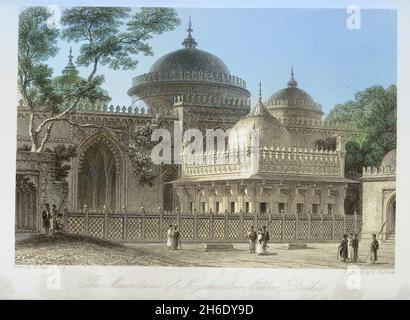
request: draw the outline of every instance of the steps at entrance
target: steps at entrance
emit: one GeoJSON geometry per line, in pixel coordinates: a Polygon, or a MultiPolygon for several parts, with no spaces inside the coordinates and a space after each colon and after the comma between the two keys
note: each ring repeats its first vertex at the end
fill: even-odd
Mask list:
{"type": "Polygon", "coordinates": [[[384,243],[389,243],[394,244],[395,242],[395,234],[393,233],[394,234],[390,234],[386,235],[386,241],[385,239],[384,243]]]}

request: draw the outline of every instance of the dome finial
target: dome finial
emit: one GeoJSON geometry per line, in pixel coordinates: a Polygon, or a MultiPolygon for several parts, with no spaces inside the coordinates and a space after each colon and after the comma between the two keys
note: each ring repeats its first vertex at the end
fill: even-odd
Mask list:
{"type": "Polygon", "coordinates": [[[289,88],[290,87],[295,88],[297,87],[297,83],[295,79],[294,78],[293,66],[291,66],[291,77],[287,84],[289,88]]]}
{"type": "Polygon", "coordinates": [[[194,48],[197,46],[197,42],[195,40],[192,36],[192,34],[191,34],[193,30],[192,27],[191,16],[189,16],[188,28],[185,30],[188,31],[188,37],[184,39],[185,40],[181,43],[186,47],[184,48],[190,49],[194,48]]]}
{"type": "Polygon", "coordinates": [[[266,117],[272,117],[272,116],[262,101],[262,97],[261,80],[259,83],[259,100],[257,104],[251,109],[247,116],[248,117],[257,117],[261,116],[266,117]]]}
{"type": "Polygon", "coordinates": [[[69,54],[68,58],[69,58],[68,62],[66,66],[62,72],[63,74],[67,75],[72,74],[77,75],[78,73],[78,71],[75,66],[73,62],[72,47],[70,46],[69,54]]]}
{"type": "Polygon", "coordinates": [[[69,57],[69,64],[72,64],[72,57],[73,59],[72,50],[72,46],[70,46],[69,57]]]}

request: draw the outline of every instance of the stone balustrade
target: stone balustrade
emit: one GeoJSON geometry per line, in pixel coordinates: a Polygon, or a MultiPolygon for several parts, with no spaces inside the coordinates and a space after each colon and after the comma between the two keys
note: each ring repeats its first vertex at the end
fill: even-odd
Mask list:
{"type": "MultiPolygon", "coordinates": [[[[339,151],[332,151],[302,148],[268,147],[259,148],[258,161],[258,173],[275,174],[293,174],[323,176],[333,176],[344,177],[344,155],[339,151]]],[[[253,172],[252,167],[255,163],[255,157],[248,156],[251,150],[237,149],[232,149],[225,151],[209,151],[183,157],[183,169],[185,176],[193,176],[227,174],[237,174],[249,172],[253,172]]]]}
{"type": "Polygon", "coordinates": [[[372,177],[385,176],[389,176],[396,175],[396,168],[394,167],[386,166],[388,167],[380,166],[379,167],[373,166],[369,166],[367,167],[363,167],[363,177],[372,177]]]}
{"type": "Polygon", "coordinates": [[[86,112],[107,113],[117,113],[128,114],[147,115],[145,108],[143,108],[139,109],[138,107],[126,106],[122,106],[116,105],[118,106],[110,105],[111,106],[105,105],[95,105],[88,103],[81,104],[81,103],[76,108],[77,112],[86,112]]]}

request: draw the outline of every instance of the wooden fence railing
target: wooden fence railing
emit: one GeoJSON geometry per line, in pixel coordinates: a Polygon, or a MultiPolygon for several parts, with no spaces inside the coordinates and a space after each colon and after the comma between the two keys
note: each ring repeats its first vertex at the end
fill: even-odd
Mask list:
{"type": "Polygon", "coordinates": [[[250,227],[259,228],[265,225],[270,233],[271,241],[275,242],[306,241],[327,241],[340,240],[345,233],[360,233],[362,224],[361,214],[339,216],[335,215],[323,216],[314,216],[298,214],[291,215],[287,214],[278,215],[272,214],[217,214],[213,213],[205,214],[194,214],[175,213],[171,214],[159,213],[129,213],[125,210],[121,213],[109,213],[105,211],[98,213],[93,213],[86,211],[79,213],[65,212],[64,216],[65,224],[65,230],[70,233],[83,234],[98,238],[123,241],[162,241],[166,239],[166,235],[169,225],[178,226],[183,240],[195,242],[208,241],[228,241],[233,242],[246,240],[246,235],[250,227]]]}

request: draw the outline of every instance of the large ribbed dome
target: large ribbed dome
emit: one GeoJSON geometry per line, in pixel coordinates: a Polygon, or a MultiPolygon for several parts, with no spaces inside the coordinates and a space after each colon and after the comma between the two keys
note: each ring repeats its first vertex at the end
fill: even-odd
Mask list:
{"type": "Polygon", "coordinates": [[[197,43],[192,36],[193,27],[189,19],[188,34],[182,43],[183,48],[169,53],[159,58],[151,67],[149,72],[133,78],[131,87],[127,93],[136,101],[143,100],[148,107],[150,113],[170,114],[174,112],[173,107],[177,100],[193,104],[231,108],[243,115],[249,111],[248,99],[250,94],[246,87],[245,81],[231,74],[224,62],[216,56],[204,50],[197,49],[197,43]]]}
{"type": "Polygon", "coordinates": [[[210,53],[205,51],[194,48],[182,48],[184,49],[177,50],[167,54],[158,59],[151,67],[150,72],[164,72],[181,71],[185,72],[200,71],[211,73],[219,73],[229,75],[230,73],[227,67],[221,59],[210,53]]]}

